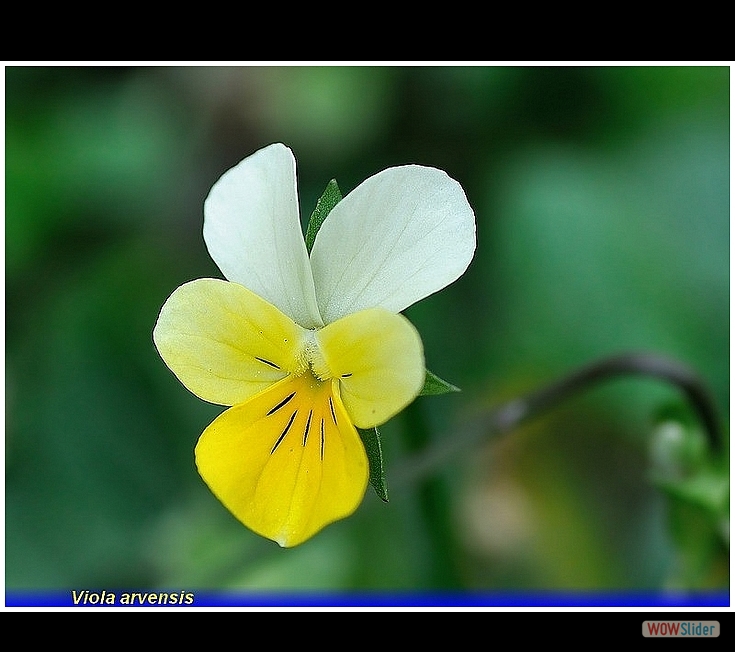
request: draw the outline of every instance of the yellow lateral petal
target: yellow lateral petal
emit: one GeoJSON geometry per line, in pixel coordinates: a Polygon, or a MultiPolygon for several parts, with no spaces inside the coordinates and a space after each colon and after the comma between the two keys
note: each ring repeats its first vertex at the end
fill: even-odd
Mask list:
{"type": "Polygon", "coordinates": [[[241,285],[216,279],[199,279],[183,285],[176,289],[163,306],[153,333],[154,341],[164,361],[184,385],[197,396],[209,402],[224,405],[238,404],[285,377],[299,366],[298,356],[302,346],[304,330],[269,303],[241,285]]]}
{"type": "Polygon", "coordinates": [[[382,424],[409,404],[419,393],[423,384],[425,372],[422,342],[417,331],[404,316],[379,308],[365,310],[342,318],[314,333],[321,353],[332,377],[339,379],[341,398],[353,423],[359,427],[367,428],[382,424]]]}
{"type": "Polygon", "coordinates": [[[285,547],[298,545],[332,522],[350,515],[361,503],[368,481],[368,463],[362,443],[340,400],[336,381],[319,382],[308,372],[298,377],[289,377],[242,404],[226,410],[202,434],[196,448],[196,463],[201,476],[220,501],[247,527],[285,547]]]}

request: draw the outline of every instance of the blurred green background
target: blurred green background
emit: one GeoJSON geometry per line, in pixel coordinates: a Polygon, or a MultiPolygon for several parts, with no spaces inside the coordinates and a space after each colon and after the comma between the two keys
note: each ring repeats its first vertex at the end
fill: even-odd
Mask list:
{"type": "Polygon", "coordinates": [[[679,392],[658,381],[624,378],[584,393],[515,432],[445,461],[429,476],[414,482],[402,470],[415,453],[431,443],[462,436],[466,418],[606,355],[648,349],[694,366],[712,392],[726,430],[729,408],[729,67],[158,67],[6,67],[6,122],[6,523],[6,587],[10,589],[119,588],[373,590],[719,589],[728,586],[729,524],[715,485],[728,475],[726,465],[713,470],[680,451],[697,447],[699,431],[679,392]],[[219,174],[259,148],[277,140],[291,146],[298,160],[302,213],[308,215],[328,180],[336,177],[344,193],[384,167],[412,162],[442,168],[462,184],[477,215],[478,247],[474,261],[462,279],[407,311],[424,340],[428,368],[463,389],[460,394],[421,398],[382,429],[392,501],[384,505],[370,489],[358,512],[295,549],[284,550],[241,527],[200,482],[192,459],[197,436],[220,410],[189,395],[160,360],[150,338],[159,309],[173,289],[189,279],[221,275],[207,254],[202,237],[202,201],[219,174]],[[668,475],[676,481],[698,476],[705,498],[663,491],[652,479],[668,475]],[[662,410],[677,417],[659,425],[662,410]]]}

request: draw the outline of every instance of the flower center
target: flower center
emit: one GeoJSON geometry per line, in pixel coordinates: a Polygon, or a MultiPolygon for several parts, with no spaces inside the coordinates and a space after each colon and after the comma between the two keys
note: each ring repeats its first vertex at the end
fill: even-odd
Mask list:
{"type": "Polygon", "coordinates": [[[299,367],[295,373],[296,375],[300,375],[309,370],[314,377],[320,381],[326,381],[334,376],[327,364],[315,336],[315,330],[306,330],[305,332],[303,348],[299,357],[299,367]]]}

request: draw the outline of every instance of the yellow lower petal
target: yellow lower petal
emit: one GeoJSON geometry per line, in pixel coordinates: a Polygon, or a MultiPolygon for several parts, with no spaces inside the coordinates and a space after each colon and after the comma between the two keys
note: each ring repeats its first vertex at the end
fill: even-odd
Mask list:
{"type": "Polygon", "coordinates": [[[368,464],[363,445],[341,402],[337,381],[319,382],[308,372],[296,377],[288,377],[243,403],[226,410],[202,434],[196,448],[196,462],[201,476],[220,501],[245,525],[257,533],[288,547],[302,543],[330,523],[352,514],[362,501],[368,480],[368,464]]]}

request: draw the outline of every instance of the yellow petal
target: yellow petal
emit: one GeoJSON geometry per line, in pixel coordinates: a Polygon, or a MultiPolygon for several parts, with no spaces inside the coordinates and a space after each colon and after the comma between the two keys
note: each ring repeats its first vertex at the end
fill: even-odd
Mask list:
{"type": "Polygon", "coordinates": [[[379,308],[365,310],[342,318],[315,332],[315,337],[327,368],[332,376],[339,379],[341,398],[353,423],[358,427],[367,428],[382,424],[409,404],[418,394],[423,386],[425,371],[422,342],[417,331],[404,316],[379,308]]]}
{"type": "Polygon", "coordinates": [[[353,513],[363,498],[368,479],[368,463],[362,443],[339,398],[337,381],[320,382],[307,372],[300,376],[287,378],[242,404],[226,410],[202,434],[196,448],[196,461],[201,476],[220,501],[247,527],[285,547],[295,546],[312,536],[328,524],[353,513]]]}
{"type": "Polygon", "coordinates": [[[167,365],[188,389],[204,400],[223,405],[234,405],[242,402],[285,377],[299,366],[298,356],[301,351],[304,331],[274,306],[239,284],[213,279],[199,279],[178,287],[163,306],[153,333],[154,342],[167,365]]]}

